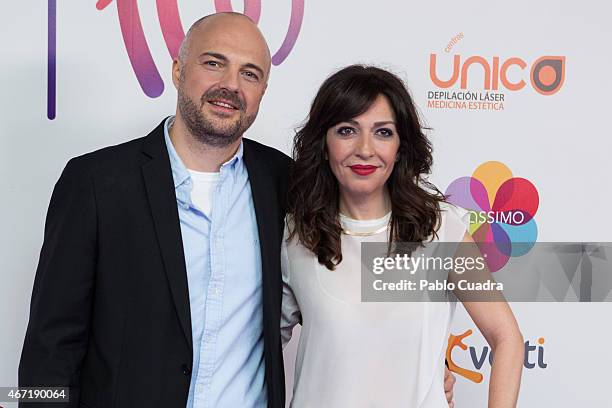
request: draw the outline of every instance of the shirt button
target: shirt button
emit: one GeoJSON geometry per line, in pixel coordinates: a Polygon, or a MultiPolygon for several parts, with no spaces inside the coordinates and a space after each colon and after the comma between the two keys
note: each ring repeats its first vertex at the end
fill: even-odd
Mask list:
{"type": "Polygon", "coordinates": [[[189,366],[186,364],[184,364],[180,367],[182,368],[182,372],[185,376],[189,376],[191,374],[191,370],[189,366]]]}
{"type": "Polygon", "coordinates": [[[220,293],[220,289],[217,287],[214,288],[214,293],[217,295],[221,294],[220,293]]]}

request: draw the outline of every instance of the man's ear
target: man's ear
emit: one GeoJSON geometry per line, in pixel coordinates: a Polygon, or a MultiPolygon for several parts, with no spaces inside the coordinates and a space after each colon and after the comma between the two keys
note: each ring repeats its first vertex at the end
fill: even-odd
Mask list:
{"type": "Polygon", "coordinates": [[[175,87],[177,90],[179,87],[180,80],[181,74],[181,69],[185,68],[180,65],[183,65],[179,62],[178,58],[174,58],[176,59],[173,59],[172,72],[172,80],[175,87]]]}

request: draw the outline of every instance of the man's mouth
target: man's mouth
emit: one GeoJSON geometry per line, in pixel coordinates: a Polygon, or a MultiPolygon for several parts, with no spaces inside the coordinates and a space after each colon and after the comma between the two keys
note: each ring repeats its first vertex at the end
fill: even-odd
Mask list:
{"type": "Polygon", "coordinates": [[[230,110],[236,110],[240,109],[237,106],[230,102],[225,100],[214,99],[212,100],[208,100],[208,103],[217,107],[218,107],[230,110]]]}

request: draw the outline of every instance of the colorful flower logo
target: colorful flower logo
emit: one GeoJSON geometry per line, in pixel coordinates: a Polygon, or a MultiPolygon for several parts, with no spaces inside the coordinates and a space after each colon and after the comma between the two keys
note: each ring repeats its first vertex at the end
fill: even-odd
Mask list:
{"type": "Polygon", "coordinates": [[[539,195],[537,190],[531,182],[525,178],[515,177],[507,166],[500,162],[494,161],[489,161],[480,165],[471,176],[458,178],[449,185],[445,193],[449,202],[466,209],[470,211],[470,223],[469,230],[486,259],[491,272],[498,271],[507,263],[510,257],[522,256],[531,250],[537,239],[538,232],[536,223],[534,218],[539,205],[539,195]]]}

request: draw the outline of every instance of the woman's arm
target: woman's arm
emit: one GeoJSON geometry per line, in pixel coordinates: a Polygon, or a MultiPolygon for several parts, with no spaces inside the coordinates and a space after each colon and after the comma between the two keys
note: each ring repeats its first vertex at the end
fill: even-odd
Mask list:
{"type": "Polygon", "coordinates": [[[289,262],[287,252],[287,246],[286,237],[284,237],[281,248],[281,266],[283,286],[280,326],[282,343],[283,350],[291,338],[293,329],[296,324],[301,323],[301,315],[298,304],[290,284],[290,279],[289,262]]]}
{"type": "MultiPolygon", "coordinates": [[[[516,407],[517,402],[524,356],[524,341],[514,316],[508,304],[500,292],[495,301],[473,301],[474,297],[459,290],[455,290],[455,294],[462,303],[470,316],[491,347],[494,356],[489,387],[488,408],[509,408],[516,407]]],[[[470,235],[466,232],[461,246],[462,256],[481,256],[477,246],[470,235]]],[[[479,272],[476,277],[472,276],[469,280],[483,281],[492,278],[488,270],[479,272]]],[[[448,280],[453,281],[458,280],[459,276],[452,272],[448,280]]]]}

